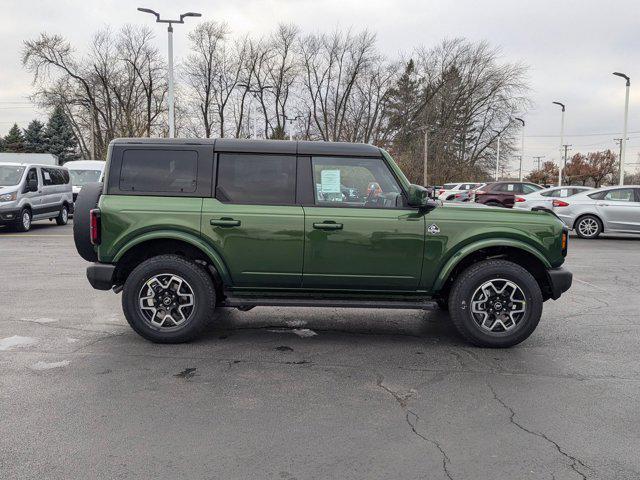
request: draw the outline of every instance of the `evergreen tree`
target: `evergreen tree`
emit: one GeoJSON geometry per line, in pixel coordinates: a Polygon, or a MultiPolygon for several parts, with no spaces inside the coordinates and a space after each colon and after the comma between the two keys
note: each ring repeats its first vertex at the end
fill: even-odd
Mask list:
{"type": "Polygon", "coordinates": [[[57,105],[54,109],[48,121],[45,131],[46,147],[46,151],[57,156],[61,164],[74,159],[78,158],[78,145],[76,137],[72,129],[69,119],[61,107],[57,105]]]}
{"type": "Polygon", "coordinates": [[[47,151],[46,139],[45,138],[44,124],[37,120],[33,120],[24,131],[24,137],[25,151],[31,153],[42,153],[47,151]]]}
{"type": "Polygon", "coordinates": [[[4,147],[5,151],[12,152],[20,153],[25,151],[24,138],[21,129],[15,123],[7,135],[4,139],[4,147]]]}

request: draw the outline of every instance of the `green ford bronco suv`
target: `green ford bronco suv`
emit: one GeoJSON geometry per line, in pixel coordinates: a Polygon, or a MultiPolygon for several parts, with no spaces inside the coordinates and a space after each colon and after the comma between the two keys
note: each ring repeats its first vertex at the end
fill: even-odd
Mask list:
{"type": "Polygon", "coordinates": [[[538,325],[544,300],[557,299],[571,286],[572,274],[561,268],[567,252],[567,230],[559,219],[547,212],[530,212],[464,204],[443,206],[430,198],[426,189],[410,183],[385,150],[366,144],[218,139],[203,140],[119,139],[110,143],[104,183],[84,186],[75,205],[74,234],[77,249],[83,258],[94,263],[86,269],[89,281],[95,289],[121,291],[125,317],[136,332],[153,342],[183,342],[194,338],[215,315],[218,308],[233,307],[244,311],[257,306],[289,306],[415,309],[447,308],[458,331],[469,341],[483,347],[509,347],[526,339],[538,325]]]}

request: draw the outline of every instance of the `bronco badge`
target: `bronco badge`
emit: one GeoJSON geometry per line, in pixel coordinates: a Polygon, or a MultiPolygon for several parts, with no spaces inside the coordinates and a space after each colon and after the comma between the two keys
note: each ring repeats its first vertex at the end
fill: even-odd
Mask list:
{"type": "Polygon", "coordinates": [[[428,226],[427,231],[432,235],[436,235],[440,233],[440,231],[439,227],[435,224],[432,224],[428,226]]]}

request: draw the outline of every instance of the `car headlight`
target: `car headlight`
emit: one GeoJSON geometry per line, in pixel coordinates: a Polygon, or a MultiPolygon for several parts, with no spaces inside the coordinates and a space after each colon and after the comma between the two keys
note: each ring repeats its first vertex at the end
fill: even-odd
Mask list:
{"type": "Polygon", "coordinates": [[[0,202],[8,202],[15,201],[17,197],[17,192],[16,191],[12,192],[3,194],[0,195],[0,202]]]}

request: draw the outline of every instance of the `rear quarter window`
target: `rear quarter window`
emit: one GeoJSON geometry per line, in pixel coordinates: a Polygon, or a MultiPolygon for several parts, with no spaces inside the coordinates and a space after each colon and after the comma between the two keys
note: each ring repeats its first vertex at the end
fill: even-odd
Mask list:
{"type": "Polygon", "coordinates": [[[197,187],[198,161],[198,152],[189,150],[131,149],[123,152],[119,181],[119,188],[123,191],[139,192],[178,193],[192,193],[196,191],[197,187]]]}

